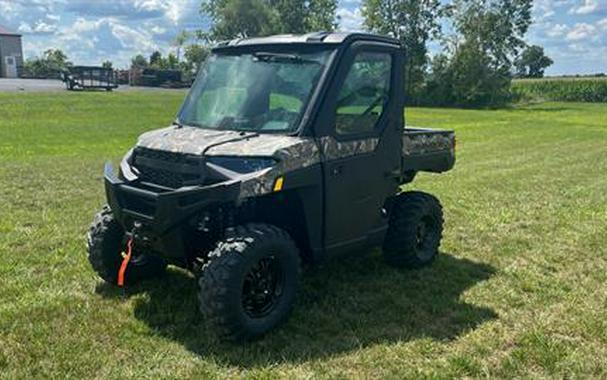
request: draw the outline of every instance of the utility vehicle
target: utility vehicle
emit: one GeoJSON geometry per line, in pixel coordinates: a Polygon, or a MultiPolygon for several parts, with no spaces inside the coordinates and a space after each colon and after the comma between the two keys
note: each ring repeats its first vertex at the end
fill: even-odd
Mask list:
{"type": "Polygon", "coordinates": [[[88,254],[91,265],[104,281],[129,283],[161,274],[169,263],[196,273],[200,310],[220,336],[238,340],[257,338],[285,320],[293,307],[302,264],[315,264],[330,256],[351,253],[365,247],[382,246],[386,261],[394,266],[416,268],[431,263],[437,255],[442,233],[443,217],[440,202],[431,195],[420,192],[400,192],[401,185],[411,182],[419,171],[439,173],[452,169],[456,157],[454,132],[407,128],[404,122],[404,50],[397,40],[377,35],[321,32],[297,36],[287,35],[229,41],[216,45],[186,98],[172,126],[142,134],[134,148],[125,155],[116,174],[109,163],[105,166],[106,205],[95,218],[88,235],[88,254]]]}

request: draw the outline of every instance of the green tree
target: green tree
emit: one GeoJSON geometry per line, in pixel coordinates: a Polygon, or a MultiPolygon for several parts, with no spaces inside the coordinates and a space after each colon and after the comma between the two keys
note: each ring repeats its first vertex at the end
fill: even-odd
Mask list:
{"type": "Polygon", "coordinates": [[[72,65],[69,63],[67,55],[63,51],[59,49],[48,49],[43,54],[43,58],[52,64],[60,68],[72,65]]]}
{"type": "Polygon", "coordinates": [[[411,102],[418,97],[423,85],[426,68],[428,61],[428,53],[427,46],[430,39],[437,38],[441,32],[441,18],[448,13],[449,8],[442,5],[440,0],[364,0],[362,10],[365,26],[371,31],[381,34],[390,35],[400,40],[405,47],[407,53],[405,65],[405,88],[408,101],[411,102]]]}
{"type": "MultiPolygon", "coordinates": [[[[452,22],[456,34],[447,50],[449,52],[447,65],[443,59],[440,68],[433,68],[431,72],[441,73],[442,79],[451,82],[440,86],[433,79],[426,85],[426,90],[435,91],[440,88],[451,93],[443,94],[439,98],[451,102],[450,104],[470,107],[477,106],[493,106],[502,104],[510,100],[510,89],[514,56],[518,56],[520,49],[525,46],[524,37],[531,22],[532,0],[454,0],[452,22]]],[[[426,93],[425,98],[429,97],[426,93]]]]}
{"type": "Polygon", "coordinates": [[[148,67],[148,61],[143,55],[139,54],[137,55],[131,59],[131,68],[136,69],[142,69],[148,67]]]}
{"type": "Polygon", "coordinates": [[[162,55],[159,51],[155,51],[150,55],[149,62],[149,66],[156,68],[161,68],[164,64],[162,55]]]}
{"type": "Polygon", "coordinates": [[[275,17],[278,22],[274,25],[273,30],[269,33],[289,33],[300,34],[315,31],[330,31],[335,29],[336,25],[335,21],[336,15],[337,2],[333,0],[312,0],[308,1],[294,0],[268,0],[268,6],[276,11],[275,17]]]}
{"type": "Polygon", "coordinates": [[[493,57],[476,41],[472,40],[464,43],[459,46],[452,60],[449,75],[452,81],[451,85],[452,93],[451,98],[456,106],[470,107],[502,105],[508,101],[510,96],[510,85],[511,81],[509,67],[505,66],[494,66],[493,57]]]}
{"type": "Polygon", "coordinates": [[[455,103],[453,96],[453,83],[450,57],[443,53],[434,56],[432,59],[429,72],[426,79],[424,90],[418,99],[419,103],[426,105],[438,106],[451,105],[455,103]]]}
{"type": "Polygon", "coordinates": [[[209,32],[205,37],[210,40],[222,40],[234,38],[243,38],[271,34],[274,17],[274,13],[267,5],[266,0],[207,0],[202,3],[201,12],[209,17],[212,21],[212,25],[209,32]]]}
{"type": "Polygon", "coordinates": [[[511,68],[513,59],[525,45],[524,37],[532,21],[531,14],[533,0],[454,0],[454,24],[463,44],[472,44],[485,53],[489,58],[494,69],[511,68]]]}
{"type": "Polygon", "coordinates": [[[526,48],[521,55],[515,62],[517,76],[525,78],[543,78],[545,69],[552,65],[554,63],[552,59],[545,55],[543,47],[534,45],[526,48]]]}
{"type": "Polygon", "coordinates": [[[312,0],[308,2],[306,2],[307,8],[305,15],[305,29],[301,32],[326,31],[333,31],[338,26],[336,22],[337,0],[312,0]]]}
{"type": "Polygon", "coordinates": [[[166,69],[173,70],[177,70],[179,65],[179,61],[177,57],[173,54],[169,53],[167,57],[165,58],[161,64],[161,68],[166,69]]]}
{"type": "Polygon", "coordinates": [[[106,69],[113,69],[113,63],[111,61],[107,60],[103,62],[102,63],[102,67],[106,69]]]}
{"type": "Polygon", "coordinates": [[[47,70],[45,62],[41,58],[37,57],[31,57],[26,60],[24,64],[23,73],[24,77],[39,78],[47,78],[47,70]]]}
{"type": "Polygon", "coordinates": [[[333,30],[335,26],[335,13],[337,5],[337,0],[311,0],[307,1],[295,0],[203,0],[201,7],[201,13],[211,19],[211,26],[208,32],[199,32],[198,34],[208,40],[222,40],[234,38],[243,38],[257,36],[262,36],[281,33],[304,33],[319,30],[333,30]]]}
{"type": "Polygon", "coordinates": [[[42,56],[28,59],[24,65],[24,72],[25,76],[41,78],[58,78],[61,72],[71,66],[73,65],[68,59],[67,55],[62,51],[58,49],[49,49],[44,52],[42,56]]]}
{"type": "Polygon", "coordinates": [[[204,45],[193,44],[185,47],[184,57],[186,65],[185,67],[187,71],[194,72],[198,72],[199,69],[202,63],[206,60],[210,53],[210,50],[204,45]]]}
{"type": "Polygon", "coordinates": [[[177,52],[176,50],[177,56],[176,57],[179,62],[181,58],[181,51],[184,45],[190,37],[190,34],[186,31],[180,31],[182,32],[178,33],[173,42],[174,46],[176,46],[177,50],[177,52]]]}

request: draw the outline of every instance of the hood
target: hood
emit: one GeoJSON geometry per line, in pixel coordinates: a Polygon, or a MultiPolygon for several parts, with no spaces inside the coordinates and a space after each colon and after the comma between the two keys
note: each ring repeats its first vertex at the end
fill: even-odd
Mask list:
{"type": "Polygon", "coordinates": [[[212,130],[186,126],[182,127],[170,127],[145,133],[138,139],[137,146],[150,149],[184,154],[218,156],[272,156],[280,151],[306,142],[311,143],[308,139],[291,136],[267,134],[259,134],[252,132],[245,132],[221,130],[212,130]]]}
{"type": "Polygon", "coordinates": [[[141,135],[136,146],[150,149],[176,153],[199,155],[203,154],[211,147],[232,141],[236,141],[252,137],[256,135],[255,133],[217,130],[212,130],[186,126],[182,127],[173,126],[166,128],[148,132],[141,135]]]}
{"type": "Polygon", "coordinates": [[[137,147],[145,148],[135,155],[133,165],[139,172],[139,177],[146,182],[153,183],[172,188],[177,188],[188,185],[209,184],[238,177],[243,182],[242,197],[264,194],[271,191],[276,177],[291,171],[304,168],[320,162],[320,154],[316,141],[312,138],[245,132],[219,131],[189,127],[170,127],[143,134],[139,139],[137,147]],[[220,157],[272,157],[276,159],[275,165],[243,175],[234,176],[236,173],[218,163],[207,162],[204,171],[200,172],[199,165],[206,161],[203,156],[220,157]],[[196,158],[180,156],[181,154],[200,156],[196,158]],[[191,166],[196,166],[197,170],[192,170],[191,166]]]}

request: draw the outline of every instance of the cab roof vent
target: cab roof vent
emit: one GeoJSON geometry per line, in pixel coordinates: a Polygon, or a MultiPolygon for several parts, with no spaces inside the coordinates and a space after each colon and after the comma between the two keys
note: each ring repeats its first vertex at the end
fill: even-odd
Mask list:
{"type": "Polygon", "coordinates": [[[306,36],[306,42],[310,42],[315,43],[321,42],[331,33],[326,31],[321,31],[319,32],[314,32],[307,35],[306,36]]]}

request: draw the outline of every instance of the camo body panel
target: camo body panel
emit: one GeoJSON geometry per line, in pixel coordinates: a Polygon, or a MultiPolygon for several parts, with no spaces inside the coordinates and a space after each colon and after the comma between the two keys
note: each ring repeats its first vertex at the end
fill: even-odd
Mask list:
{"type": "Polygon", "coordinates": [[[230,140],[239,139],[243,137],[240,132],[230,131],[219,131],[185,126],[183,127],[170,127],[152,131],[142,134],[137,142],[137,146],[151,149],[178,153],[198,155],[202,154],[205,150],[216,144],[221,144],[230,140]]]}
{"type": "Polygon", "coordinates": [[[273,157],[279,160],[279,167],[286,172],[294,169],[306,167],[319,162],[320,156],[317,145],[313,139],[307,138],[289,136],[269,135],[265,134],[238,141],[228,142],[212,147],[205,153],[210,156],[232,156],[255,157],[273,157]]]}
{"type": "MultiPolygon", "coordinates": [[[[294,138],[298,141],[275,151],[274,157],[278,158],[280,162],[277,166],[259,173],[257,176],[243,180],[241,187],[241,198],[253,197],[271,193],[277,178],[292,171],[320,163],[320,152],[313,139],[294,138]]],[[[361,154],[371,153],[376,149],[379,142],[379,138],[374,138],[344,142],[339,142],[331,137],[324,137],[320,139],[320,145],[326,160],[332,160],[344,158],[361,154]]],[[[241,142],[237,144],[226,144],[213,149],[208,153],[214,153],[221,152],[227,154],[228,152],[220,149],[224,147],[228,149],[228,145],[239,145],[241,142]]]]}
{"type": "Polygon", "coordinates": [[[277,178],[295,170],[302,169],[320,163],[322,151],[326,160],[333,160],[373,152],[376,148],[379,142],[378,138],[340,142],[332,137],[324,137],[320,139],[320,149],[315,139],[291,136],[249,133],[244,136],[242,132],[210,130],[192,127],[171,127],[149,132],[140,136],[137,146],[157,150],[186,154],[216,156],[271,157],[276,158],[278,162],[276,166],[254,173],[243,175],[242,179],[240,199],[271,193],[277,178]]]}
{"type": "Polygon", "coordinates": [[[258,173],[253,177],[242,180],[239,198],[242,199],[264,195],[273,192],[274,183],[278,177],[282,175],[282,173],[274,168],[270,168],[258,173]]]}
{"type": "Polygon", "coordinates": [[[327,160],[339,159],[362,154],[374,152],[379,142],[379,138],[372,138],[342,142],[337,141],[336,139],[330,136],[325,136],[320,139],[320,144],[324,155],[327,160]]]}
{"type": "Polygon", "coordinates": [[[320,163],[320,153],[315,141],[309,138],[300,138],[285,136],[261,136],[267,138],[262,140],[259,145],[255,144],[258,140],[254,139],[247,143],[241,146],[242,142],[235,144],[227,144],[214,148],[209,151],[209,155],[251,155],[252,151],[254,156],[270,156],[275,157],[278,161],[277,165],[273,167],[257,173],[254,177],[244,179],[241,186],[241,198],[253,197],[271,193],[277,178],[295,170],[306,168],[316,164],[320,163]]]}
{"type": "Polygon", "coordinates": [[[403,137],[403,155],[422,155],[428,153],[453,149],[453,144],[454,134],[452,133],[444,134],[446,133],[418,134],[409,134],[405,133],[403,137]]]}

